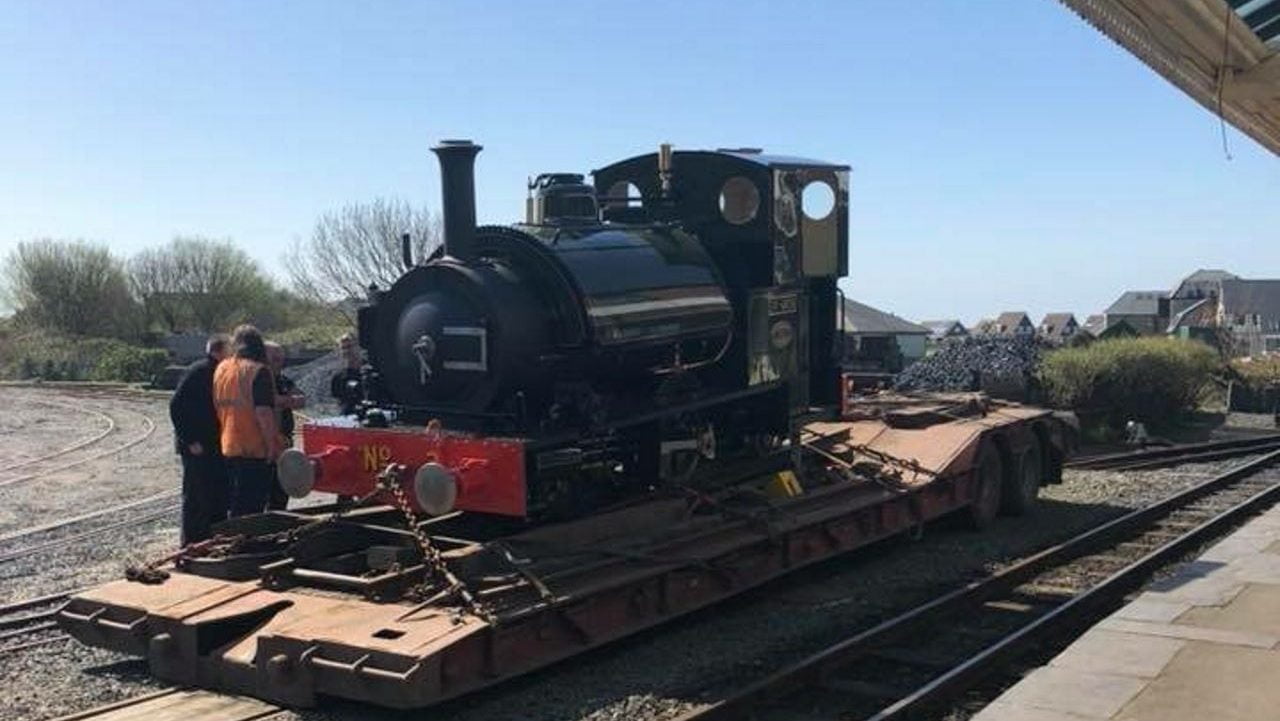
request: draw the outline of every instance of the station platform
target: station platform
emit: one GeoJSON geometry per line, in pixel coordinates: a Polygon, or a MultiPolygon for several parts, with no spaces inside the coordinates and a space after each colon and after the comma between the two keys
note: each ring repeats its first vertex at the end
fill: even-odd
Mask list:
{"type": "Polygon", "coordinates": [[[1033,671],[980,712],[971,721],[1071,721],[1094,720],[1141,721],[1266,721],[1280,718],[1280,509],[1279,505],[1255,518],[1170,576],[1157,581],[1133,601],[1090,629],[1048,664],[1033,671]]]}

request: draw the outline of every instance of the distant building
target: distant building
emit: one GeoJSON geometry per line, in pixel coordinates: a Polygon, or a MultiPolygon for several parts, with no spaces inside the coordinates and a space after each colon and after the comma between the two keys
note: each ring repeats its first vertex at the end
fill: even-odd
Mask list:
{"type": "Polygon", "coordinates": [[[1037,332],[1047,340],[1066,343],[1079,332],[1080,327],[1073,313],[1049,313],[1043,318],[1037,332]]]}
{"type": "Polygon", "coordinates": [[[1088,334],[1096,338],[1099,337],[1106,327],[1105,322],[1105,316],[1101,314],[1088,315],[1085,322],[1081,327],[1080,331],[1088,334]]]}
{"type": "Polygon", "coordinates": [[[1280,352],[1280,280],[1249,280],[1237,279],[1221,280],[1217,303],[1216,321],[1219,328],[1230,332],[1233,343],[1231,351],[1237,355],[1258,355],[1265,352],[1280,352]]]}
{"type": "Polygon", "coordinates": [[[930,334],[930,329],[897,316],[845,298],[843,312],[844,358],[847,365],[880,364],[883,369],[894,372],[924,356],[926,339],[930,334]]]}
{"type": "Polygon", "coordinates": [[[994,321],[989,330],[988,335],[993,335],[1005,337],[1031,337],[1035,335],[1036,329],[1026,312],[1014,311],[1001,313],[994,321]]]}
{"type": "Polygon", "coordinates": [[[1124,319],[1120,319],[1105,328],[1096,336],[1099,340],[1115,338],[1137,337],[1141,334],[1135,329],[1124,319]]]}
{"type": "Polygon", "coordinates": [[[1205,299],[1218,296],[1220,284],[1225,280],[1237,280],[1238,276],[1224,270],[1212,269],[1199,269],[1182,280],[1170,295],[1170,306],[1169,311],[1171,319],[1187,310],[1191,306],[1196,304],[1205,299]]]}
{"type": "Polygon", "coordinates": [[[919,324],[930,330],[930,334],[927,340],[934,343],[942,342],[949,339],[967,337],[970,333],[959,320],[953,319],[945,320],[929,320],[923,321],[919,324]]]}
{"type": "Polygon", "coordinates": [[[1170,295],[1167,291],[1154,290],[1150,291],[1126,291],[1104,311],[1104,329],[1124,320],[1130,328],[1142,335],[1163,334],[1167,328],[1170,315],[1169,311],[1170,295]]]}
{"type": "Polygon", "coordinates": [[[982,336],[989,336],[995,334],[996,320],[989,318],[984,318],[975,323],[971,331],[971,335],[982,336]]]}

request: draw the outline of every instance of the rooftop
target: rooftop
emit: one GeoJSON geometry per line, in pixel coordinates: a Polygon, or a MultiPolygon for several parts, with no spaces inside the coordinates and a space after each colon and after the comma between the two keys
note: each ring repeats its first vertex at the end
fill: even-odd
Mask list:
{"type": "Polygon", "coordinates": [[[848,333],[863,334],[926,335],[931,332],[929,328],[909,321],[900,317],[849,299],[844,299],[843,330],[848,333]]]}
{"type": "Polygon", "coordinates": [[[1143,290],[1141,291],[1126,291],[1106,309],[1105,313],[1109,315],[1159,315],[1160,309],[1160,300],[1169,298],[1169,292],[1161,290],[1143,290]]]}

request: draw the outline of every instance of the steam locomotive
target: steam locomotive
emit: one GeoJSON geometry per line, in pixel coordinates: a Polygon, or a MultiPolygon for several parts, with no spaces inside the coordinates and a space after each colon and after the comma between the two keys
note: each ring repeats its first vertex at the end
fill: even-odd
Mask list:
{"type": "Polygon", "coordinates": [[[474,161],[481,147],[468,141],[444,141],[433,149],[441,165],[444,244],[421,264],[405,250],[406,271],[389,289],[370,288],[369,303],[358,312],[358,341],[368,359],[353,387],[355,415],[311,421],[303,428],[303,447],[280,458],[280,481],[294,497],[316,490],[363,497],[392,471],[417,511],[437,515],[456,510],[520,518],[568,517],[661,484],[697,484],[737,458],[776,451],[801,420],[838,408],[837,281],[847,270],[848,166],[741,149],[675,151],[669,146],[594,170],[591,183],[575,173],[543,173],[529,182],[525,222],[508,226],[475,226],[474,161]]]}

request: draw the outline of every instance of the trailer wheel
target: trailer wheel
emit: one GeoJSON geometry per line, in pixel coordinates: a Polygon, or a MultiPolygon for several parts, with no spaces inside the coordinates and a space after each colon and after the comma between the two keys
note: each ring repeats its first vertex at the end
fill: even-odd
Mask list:
{"type": "Polygon", "coordinates": [[[1023,515],[1032,510],[1036,503],[1039,490],[1045,476],[1043,457],[1039,441],[1035,440],[1019,457],[1014,471],[1007,479],[1003,493],[1002,510],[1009,515],[1023,515]]]}
{"type": "Polygon", "coordinates": [[[969,516],[972,526],[977,530],[985,529],[994,521],[1000,510],[1004,483],[1004,464],[999,451],[991,442],[985,442],[979,452],[976,470],[976,481],[975,496],[969,507],[969,516]]]}

